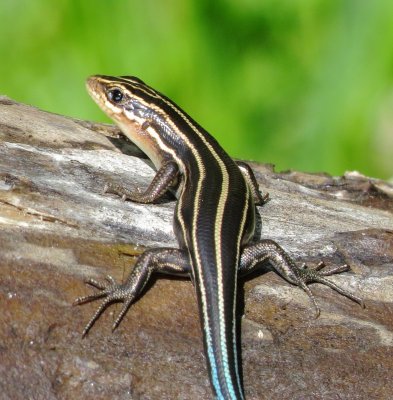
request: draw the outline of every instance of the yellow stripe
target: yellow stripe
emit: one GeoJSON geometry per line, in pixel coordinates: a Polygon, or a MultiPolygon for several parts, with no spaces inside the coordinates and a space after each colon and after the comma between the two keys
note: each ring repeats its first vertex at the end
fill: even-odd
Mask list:
{"type": "MultiPolygon", "coordinates": [[[[202,140],[219,165],[223,177],[222,187],[215,224],[215,238],[216,258],[219,307],[219,320],[221,343],[221,353],[223,361],[223,366],[229,376],[229,366],[227,346],[225,338],[226,325],[225,320],[224,293],[223,282],[222,247],[221,236],[224,212],[228,197],[229,191],[229,175],[224,163],[210,143],[206,139],[205,135],[196,128],[180,109],[174,106],[174,104],[166,100],[161,97],[162,100],[180,115],[180,116],[188,125],[202,140]]],[[[203,267],[199,255],[199,249],[197,243],[197,219],[199,215],[200,208],[198,206],[201,194],[203,181],[205,177],[205,169],[197,150],[195,149],[197,156],[192,149],[196,162],[197,161],[199,172],[204,176],[198,180],[194,213],[192,237],[198,266],[197,270],[199,274],[201,284],[203,281],[203,267]]],[[[207,313],[207,306],[206,293],[203,287],[200,288],[203,293],[203,307],[206,320],[209,328],[209,319],[207,313]]],[[[186,142],[193,149],[194,148],[185,136],[174,126],[176,132],[179,132],[186,142]]],[[[237,253],[239,253],[240,242],[243,226],[239,233],[237,253]]],[[[240,378],[236,367],[239,389],[240,387],[240,378]]],[[[237,254],[237,258],[235,268],[236,269],[238,265],[239,254],[237,254]]],[[[234,301],[233,314],[235,314],[235,303],[234,301]]],[[[235,288],[238,285],[236,281],[235,288]]],[[[237,296],[235,291],[234,296],[237,296]]]]}
{"type": "MultiPolygon", "coordinates": [[[[196,208],[199,203],[202,189],[202,185],[206,175],[203,162],[199,152],[184,133],[178,129],[175,123],[168,117],[165,119],[172,129],[187,145],[191,151],[197,164],[200,177],[197,182],[196,199],[194,203],[196,208]]],[[[200,282],[204,281],[203,272],[203,268],[199,254],[200,254],[196,236],[198,210],[194,209],[193,220],[192,241],[197,265],[195,269],[198,274],[200,282]]],[[[202,283],[200,287],[202,308],[204,317],[204,321],[206,321],[206,329],[209,329],[210,325],[208,313],[207,309],[208,305],[205,288],[202,283]]],[[[187,123],[194,132],[206,143],[205,138],[201,134],[179,110],[171,103],[160,96],[159,98],[167,104],[179,114],[187,123]]],[[[143,104],[157,112],[158,115],[168,115],[161,108],[153,104],[147,102],[143,99],[139,97],[139,101],[143,104]]],[[[185,223],[179,211],[178,217],[182,227],[184,235],[184,239],[188,247],[186,231],[185,223]]],[[[181,205],[182,197],[180,195],[178,209],[181,210],[181,205]]],[[[185,168],[183,163],[181,163],[182,168],[182,172],[185,172],[185,168]]],[[[170,153],[171,155],[175,152],[170,148],[170,153]]],[[[210,338],[210,330],[208,336],[210,338]]]]}

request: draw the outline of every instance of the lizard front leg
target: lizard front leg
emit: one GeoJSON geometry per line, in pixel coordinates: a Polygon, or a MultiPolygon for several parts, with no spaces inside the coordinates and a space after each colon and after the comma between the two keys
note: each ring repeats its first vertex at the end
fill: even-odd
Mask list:
{"type": "Polygon", "coordinates": [[[269,194],[262,195],[259,190],[259,186],[252,169],[247,163],[240,161],[236,161],[237,166],[238,166],[250,189],[255,205],[261,206],[267,202],[269,198],[269,194]]]}
{"type": "Polygon", "coordinates": [[[153,203],[159,199],[171,188],[176,184],[179,173],[178,165],[174,161],[170,161],[163,164],[154,177],[147,189],[141,193],[127,189],[123,186],[111,183],[107,183],[104,189],[104,193],[113,193],[121,196],[123,200],[129,199],[129,200],[140,203],[153,203]]]}

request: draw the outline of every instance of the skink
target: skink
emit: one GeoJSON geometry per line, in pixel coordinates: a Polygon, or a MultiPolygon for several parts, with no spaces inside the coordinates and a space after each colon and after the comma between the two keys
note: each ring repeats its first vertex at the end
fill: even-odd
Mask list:
{"type": "Polygon", "coordinates": [[[362,300],[328,280],[326,276],[347,271],[350,266],[344,265],[326,271],[322,262],[314,269],[296,265],[290,257],[278,244],[270,239],[251,244],[255,226],[255,205],[261,205],[267,200],[267,196],[262,196],[252,170],[247,164],[233,161],[215,139],[186,113],[172,101],[137,78],[128,76],[116,77],[98,75],[90,77],[87,81],[88,92],[105,113],[116,122],[126,136],[145,152],[155,165],[157,173],[144,193],[134,192],[120,186],[109,185],[108,190],[136,202],[154,203],[169,190],[173,190],[178,194],[174,218],[174,230],[180,248],[160,248],[147,250],[139,258],[125,282],[118,284],[110,276],[105,283],[91,279],[86,282],[98,289],[96,293],[76,299],[75,305],[102,298],[102,303],[83,331],[85,336],[98,317],[110,303],[120,301],[124,304],[112,328],[117,327],[130,306],[138,297],[153,273],[157,272],[178,275],[189,275],[194,285],[200,312],[200,320],[210,381],[215,398],[221,400],[242,400],[244,396],[239,368],[237,336],[237,314],[236,310],[238,277],[254,272],[265,262],[269,262],[275,271],[291,283],[301,287],[310,297],[319,315],[319,308],[308,286],[311,282],[320,282],[364,306],[362,300]]]}

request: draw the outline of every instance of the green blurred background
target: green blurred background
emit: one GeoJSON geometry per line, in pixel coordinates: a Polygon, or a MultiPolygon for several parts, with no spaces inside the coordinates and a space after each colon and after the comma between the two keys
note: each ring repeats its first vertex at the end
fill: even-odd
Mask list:
{"type": "Polygon", "coordinates": [[[0,93],[50,111],[90,120],[107,121],[85,92],[84,79],[90,74],[136,75],[172,98],[218,139],[233,157],[276,163],[278,170],[293,169],[341,174],[346,170],[356,170],[375,177],[393,178],[393,0],[146,0],[142,1],[120,0],[0,0],[0,93]]]}

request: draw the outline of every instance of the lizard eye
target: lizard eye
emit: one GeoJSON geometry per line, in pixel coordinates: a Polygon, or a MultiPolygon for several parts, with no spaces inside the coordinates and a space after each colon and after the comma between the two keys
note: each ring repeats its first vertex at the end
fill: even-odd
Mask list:
{"type": "Polygon", "coordinates": [[[121,90],[117,88],[116,88],[108,91],[107,94],[109,100],[115,103],[120,103],[123,99],[123,94],[121,90]]]}

